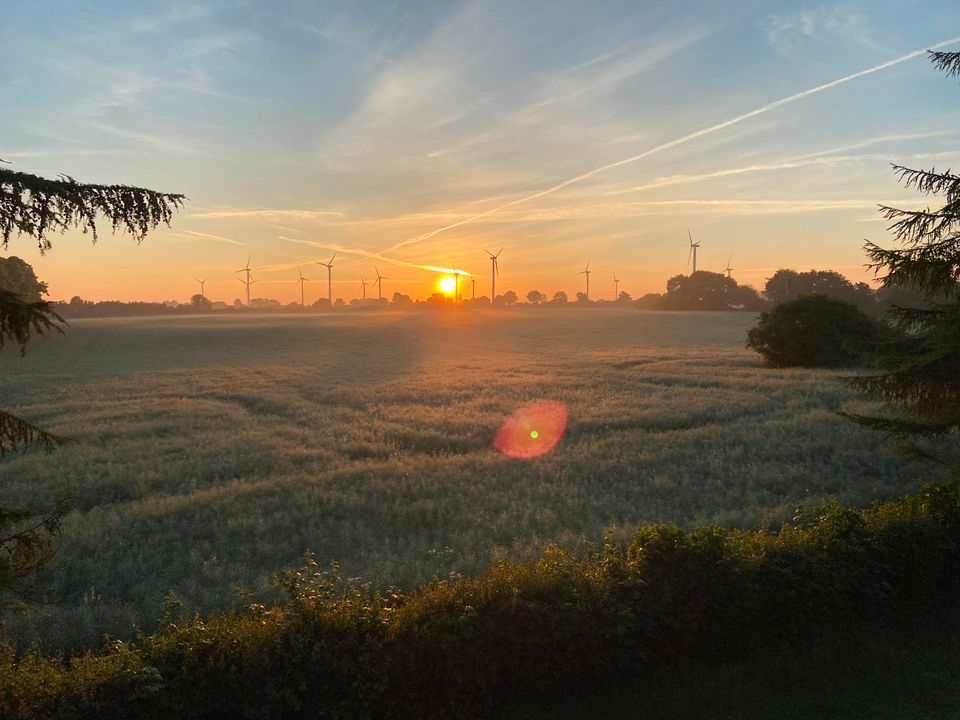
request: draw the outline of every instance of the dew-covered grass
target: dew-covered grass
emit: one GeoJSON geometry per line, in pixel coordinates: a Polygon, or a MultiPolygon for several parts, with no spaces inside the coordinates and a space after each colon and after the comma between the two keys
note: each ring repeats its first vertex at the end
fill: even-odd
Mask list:
{"type": "Polygon", "coordinates": [[[104,631],[123,638],[135,623],[151,628],[165,593],[172,590],[190,607],[209,609],[267,595],[269,578],[311,550],[322,560],[338,560],[345,574],[383,584],[414,585],[436,575],[477,572],[502,554],[527,558],[551,542],[574,548],[601,542],[605,531],[646,522],[713,523],[750,527],[777,524],[791,517],[797,504],[815,504],[831,496],[856,505],[901,494],[934,476],[930,469],[898,459],[883,437],[839,419],[835,412],[857,400],[832,371],[766,370],[742,344],[753,315],[733,313],[652,313],[613,309],[516,308],[510,311],[359,314],[75,321],[64,335],[36,341],[23,361],[7,350],[0,357],[0,404],[72,440],[51,455],[32,452],[0,462],[0,494],[5,502],[38,503],[67,492],[74,498],[57,559],[28,591],[39,609],[10,628],[20,640],[38,636],[56,647],[97,642],[104,631]],[[567,404],[571,423],[553,453],[534,461],[506,458],[490,446],[498,427],[521,404],[542,398],[567,404]]]}

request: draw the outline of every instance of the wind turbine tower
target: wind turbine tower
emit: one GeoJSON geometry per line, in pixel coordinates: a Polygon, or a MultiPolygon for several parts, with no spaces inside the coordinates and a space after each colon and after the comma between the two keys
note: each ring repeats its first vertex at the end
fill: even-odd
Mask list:
{"type": "Polygon", "coordinates": [[[700,246],[700,241],[694,242],[692,239],[692,235],[688,228],[688,234],[690,246],[690,253],[688,256],[688,265],[692,255],[692,272],[697,273],[697,250],[700,246]]]}
{"type": "Polygon", "coordinates": [[[365,289],[367,285],[372,283],[367,283],[364,279],[362,275],[361,276],[361,282],[362,298],[365,302],[366,297],[365,294],[365,289]]]}
{"type": "Polygon", "coordinates": [[[728,259],[727,267],[722,271],[727,274],[727,278],[730,279],[732,275],[733,268],[729,266],[732,259],[731,255],[728,259]]]}
{"type": "Polygon", "coordinates": [[[255,281],[251,279],[250,257],[248,257],[246,267],[235,272],[241,273],[245,273],[245,278],[240,280],[241,283],[245,285],[246,293],[246,305],[250,307],[250,287],[255,281]]]}
{"type": "Polygon", "coordinates": [[[382,279],[391,279],[380,275],[378,268],[375,266],[377,276],[376,283],[378,287],[378,300],[382,300],[382,279]]]}
{"type": "Polygon", "coordinates": [[[301,307],[305,307],[304,298],[304,282],[310,279],[304,277],[300,268],[298,268],[299,279],[294,283],[300,285],[301,293],[301,307]]]}
{"type": "Polygon", "coordinates": [[[328,262],[326,263],[315,261],[316,263],[326,267],[328,271],[328,298],[332,306],[333,299],[332,298],[332,273],[333,261],[337,253],[335,252],[328,262]]]}
{"type": "Polygon", "coordinates": [[[584,274],[586,279],[586,299],[589,300],[589,278],[591,271],[589,269],[590,260],[588,260],[585,270],[577,274],[584,274]]]}
{"type": "Polygon", "coordinates": [[[619,283],[620,282],[617,278],[615,272],[614,274],[614,284],[615,286],[614,301],[617,301],[619,298],[619,289],[618,291],[619,283]]]}
{"type": "Polygon", "coordinates": [[[474,300],[476,299],[475,292],[476,285],[477,281],[475,277],[471,275],[471,280],[472,292],[471,299],[474,300]]]}
{"type": "Polygon", "coordinates": [[[202,296],[205,300],[205,293],[204,288],[207,278],[203,278],[205,279],[196,279],[196,281],[200,284],[201,290],[201,298],[202,296]]]}
{"type": "Polygon", "coordinates": [[[490,253],[490,251],[486,251],[490,257],[491,261],[491,277],[492,281],[491,298],[491,303],[495,301],[496,295],[495,289],[496,287],[496,279],[498,276],[498,257],[502,252],[503,248],[496,254],[490,253]]]}

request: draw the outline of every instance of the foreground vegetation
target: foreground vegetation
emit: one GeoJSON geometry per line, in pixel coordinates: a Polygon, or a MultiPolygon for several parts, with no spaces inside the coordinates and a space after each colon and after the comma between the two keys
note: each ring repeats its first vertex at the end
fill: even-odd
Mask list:
{"type": "Polygon", "coordinates": [[[506,693],[575,678],[625,678],[675,662],[705,666],[831,635],[854,621],[955,606],[960,558],[960,491],[955,484],[927,485],[916,494],[860,512],[837,505],[802,516],[776,533],[701,527],[689,533],[666,525],[646,526],[624,540],[609,538],[602,549],[581,558],[554,548],[532,563],[504,561],[477,577],[437,580],[412,593],[378,592],[320,569],[312,562],[279,578],[286,600],[273,608],[259,605],[206,618],[177,617],[171,604],[158,634],[114,645],[108,653],[77,658],[66,664],[32,654],[18,661],[8,652],[0,666],[0,716],[12,718],[111,716],[120,718],[465,717],[477,715],[506,693]]]}
{"type": "Polygon", "coordinates": [[[812,635],[786,645],[783,649],[730,660],[717,665],[673,664],[648,670],[632,678],[600,679],[591,683],[555,684],[545,691],[523,693],[488,715],[501,720],[597,720],[739,720],[808,720],[812,718],[841,718],[845,720],[955,720],[960,689],[960,608],[953,605],[930,612],[922,611],[866,621],[857,621],[824,637],[812,635]]]}
{"type": "Polygon", "coordinates": [[[311,550],[323,564],[336,559],[346,574],[386,585],[416,586],[434,577],[480,572],[501,556],[532,560],[550,542],[571,550],[602,541],[605,530],[653,522],[772,527],[792,518],[797,504],[818,504],[832,495],[857,506],[900,495],[935,477],[931,467],[903,464],[881,435],[845,422],[834,412],[854,406],[855,395],[830,371],[764,369],[741,345],[753,317],[743,314],[566,311],[411,314],[361,317],[74,321],[66,335],[37,340],[25,359],[1,358],[0,393],[17,413],[73,441],[51,454],[29,452],[0,462],[0,489],[11,506],[38,505],[68,492],[74,498],[54,564],[24,590],[37,609],[8,627],[21,644],[38,639],[53,648],[73,649],[98,645],[104,633],[129,639],[134,624],[153,630],[164,595],[173,590],[187,608],[207,611],[276,598],[268,580],[311,550]],[[560,400],[571,410],[568,431],[552,454],[534,462],[509,459],[492,449],[493,434],[520,403],[542,399],[560,400]]]}

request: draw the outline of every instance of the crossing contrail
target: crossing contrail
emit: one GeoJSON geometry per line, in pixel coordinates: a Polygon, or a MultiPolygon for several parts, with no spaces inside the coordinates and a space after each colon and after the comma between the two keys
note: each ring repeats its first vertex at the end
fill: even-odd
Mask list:
{"type": "Polygon", "coordinates": [[[569,186],[618,167],[634,163],[666,150],[685,144],[697,139],[717,132],[780,107],[847,83],[851,81],[886,69],[923,55],[928,51],[960,42],[959,36],[919,50],[914,51],[888,61],[768,103],[758,108],[716,124],[690,133],[653,147],[641,153],[596,168],[570,178],[545,189],[521,197],[488,210],[395,244],[383,252],[390,253],[409,245],[427,240],[441,233],[472,222],[486,218],[516,205],[532,201],[554,193],[569,186]]]}

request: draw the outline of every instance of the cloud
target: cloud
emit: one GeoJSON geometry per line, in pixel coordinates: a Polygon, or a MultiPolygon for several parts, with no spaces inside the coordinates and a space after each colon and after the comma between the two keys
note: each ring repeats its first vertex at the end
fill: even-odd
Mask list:
{"type": "MultiPolygon", "coordinates": [[[[926,54],[927,49],[920,49],[868,68],[849,74],[837,79],[779,99],[737,116],[657,145],[645,151],[617,161],[608,163],[555,184],[545,189],[528,194],[469,217],[402,241],[391,246],[384,252],[393,252],[403,247],[429,239],[440,233],[486,218],[522,203],[526,203],[555,193],[569,186],[622,166],[632,164],[664,151],[712,134],[802,99],[848,83],[854,80],[880,71],[926,54]]],[[[960,37],[933,44],[929,49],[935,49],[960,42],[960,37]]]]}
{"type": "Polygon", "coordinates": [[[335,243],[308,240],[300,238],[295,238],[279,235],[278,239],[293,243],[324,249],[341,254],[354,255],[383,262],[394,266],[422,270],[432,272],[458,273],[465,274],[462,270],[457,271],[452,268],[415,263],[391,257],[381,253],[335,243]]]}
{"type": "Polygon", "coordinates": [[[257,218],[272,219],[288,219],[308,221],[324,220],[333,217],[340,217],[344,213],[337,211],[279,209],[261,209],[251,210],[227,208],[222,209],[191,213],[187,217],[191,219],[257,218]]]}
{"type": "Polygon", "coordinates": [[[881,50],[878,42],[873,38],[867,18],[860,10],[848,4],[843,3],[835,5],[823,5],[813,8],[806,8],[796,13],[768,16],[766,23],[766,38],[769,45],[779,53],[791,56],[804,53],[812,45],[825,39],[833,42],[841,39],[846,45],[852,41],[881,50]]]}
{"type": "Polygon", "coordinates": [[[211,240],[250,248],[249,244],[219,235],[182,229],[173,231],[169,231],[165,234],[171,236],[186,236],[189,238],[197,238],[211,240]]]}

